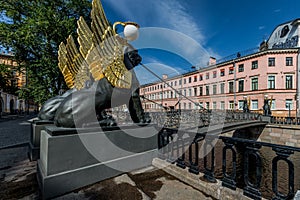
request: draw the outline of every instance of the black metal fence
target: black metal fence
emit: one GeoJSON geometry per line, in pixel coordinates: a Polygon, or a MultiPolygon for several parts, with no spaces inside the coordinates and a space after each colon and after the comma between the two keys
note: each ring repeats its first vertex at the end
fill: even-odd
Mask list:
{"type": "MultiPolygon", "coordinates": [[[[203,135],[186,131],[180,131],[176,129],[165,128],[160,131],[158,140],[160,152],[160,158],[177,165],[179,168],[188,168],[189,172],[195,174],[203,173],[203,179],[209,182],[216,182],[216,178],[222,181],[222,186],[235,190],[238,187],[243,189],[243,194],[253,199],[260,199],[264,197],[268,199],[291,199],[295,194],[295,165],[291,158],[292,154],[300,152],[300,148],[286,146],[238,138],[212,135],[209,134],[203,135]],[[268,160],[259,153],[262,148],[269,154],[274,156],[268,160]],[[271,192],[264,189],[265,185],[272,185],[271,192]],[[283,171],[288,173],[282,182],[283,171]],[[284,168],[279,171],[278,166],[282,167],[283,164],[284,168]],[[265,166],[271,166],[269,172],[265,166]]],[[[297,182],[298,188],[300,183],[300,178],[297,182]]]]}

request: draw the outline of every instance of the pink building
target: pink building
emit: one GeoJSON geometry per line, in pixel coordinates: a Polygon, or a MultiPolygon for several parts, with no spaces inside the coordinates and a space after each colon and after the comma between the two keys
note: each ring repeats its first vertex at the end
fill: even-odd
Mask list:
{"type": "Polygon", "coordinates": [[[208,67],[204,68],[178,76],[170,78],[164,77],[166,83],[160,82],[153,83],[142,86],[140,90],[141,95],[144,95],[148,100],[143,100],[144,107],[146,111],[155,111],[163,109],[159,104],[169,107],[172,106],[178,109],[198,109],[202,107],[212,109],[227,109],[242,110],[243,100],[247,99],[250,111],[261,111],[264,104],[264,99],[268,98],[270,103],[273,116],[288,116],[291,112],[291,116],[295,116],[298,110],[299,104],[298,68],[300,64],[300,46],[299,42],[300,28],[300,19],[295,20],[282,24],[275,28],[268,41],[262,43],[259,50],[255,53],[247,55],[239,55],[235,58],[218,64],[214,58],[210,59],[208,67]],[[183,96],[179,95],[180,92],[183,96]]]}

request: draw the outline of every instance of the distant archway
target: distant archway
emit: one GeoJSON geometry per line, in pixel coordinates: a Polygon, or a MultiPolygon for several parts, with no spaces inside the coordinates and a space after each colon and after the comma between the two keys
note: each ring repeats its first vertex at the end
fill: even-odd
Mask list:
{"type": "Polygon", "coordinates": [[[10,101],[10,113],[13,114],[14,112],[14,100],[12,98],[10,101]]]}
{"type": "Polygon", "coordinates": [[[1,96],[0,99],[0,116],[1,116],[4,109],[4,102],[1,96]]]}

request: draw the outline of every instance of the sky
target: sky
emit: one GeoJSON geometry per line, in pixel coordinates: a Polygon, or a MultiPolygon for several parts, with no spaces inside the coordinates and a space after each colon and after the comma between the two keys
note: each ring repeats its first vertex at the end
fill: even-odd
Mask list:
{"type": "MultiPolygon", "coordinates": [[[[263,40],[267,40],[270,35],[277,25],[287,22],[300,17],[300,0],[262,0],[191,0],[101,0],[108,20],[112,22],[119,21],[134,21],[140,25],[140,36],[138,40],[132,43],[139,51],[143,59],[143,63],[159,74],[164,73],[172,75],[184,73],[191,70],[191,66],[195,66],[198,68],[207,66],[208,58],[212,56],[220,60],[227,56],[258,47],[263,40]]],[[[136,72],[143,75],[144,79],[142,82],[153,80],[143,73],[143,69],[137,68],[136,72]]]]}

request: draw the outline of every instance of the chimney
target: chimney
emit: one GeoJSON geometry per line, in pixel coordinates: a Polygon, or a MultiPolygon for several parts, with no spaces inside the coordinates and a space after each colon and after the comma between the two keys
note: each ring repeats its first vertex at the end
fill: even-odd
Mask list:
{"type": "Polygon", "coordinates": [[[209,58],[209,64],[208,62],[209,66],[216,65],[216,58],[212,57],[209,58]]]}

